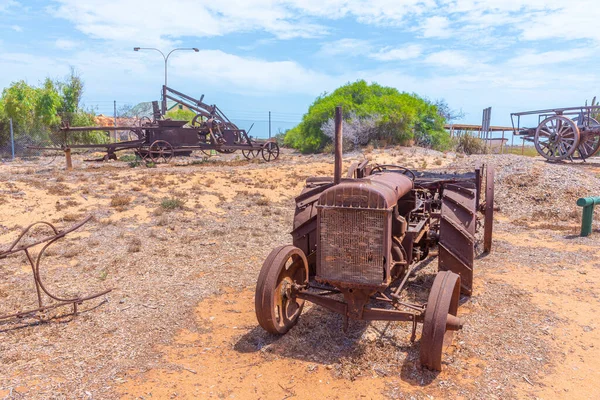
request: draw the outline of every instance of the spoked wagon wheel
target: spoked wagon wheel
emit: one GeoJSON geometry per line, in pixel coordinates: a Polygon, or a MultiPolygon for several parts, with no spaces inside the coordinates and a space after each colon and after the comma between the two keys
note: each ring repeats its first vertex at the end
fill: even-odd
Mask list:
{"type": "Polygon", "coordinates": [[[451,345],[454,331],[462,328],[462,322],[457,316],[458,305],[460,298],[460,276],[449,271],[443,271],[438,273],[435,279],[429,296],[424,318],[420,349],[420,361],[422,366],[434,370],[441,371],[442,367],[442,356],[444,349],[451,345]]]}
{"type": "Polygon", "coordinates": [[[596,154],[600,148],[600,135],[595,132],[590,132],[589,129],[596,130],[600,128],[600,122],[590,117],[586,116],[584,126],[587,130],[580,130],[580,141],[579,145],[577,149],[573,154],[573,158],[578,159],[586,159],[596,154]]]}
{"type": "Polygon", "coordinates": [[[573,155],[579,144],[580,134],[575,122],[568,118],[558,115],[554,115],[542,121],[536,130],[534,141],[537,152],[549,161],[559,161],[567,158],[573,155]]]}
{"type": "Polygon", "coordinates": [[[162,140],[157,140],[152,143],[150,147],[148,152],[151,160],[155,163],[161,162],[161,160],[167,163],[172,159],[174,154],[174,150],[172,146],[169,142],[162,140]]]}
{"type": "MultiPolygon", "coordinates": [[[[250,160],[255,158],[261,153],[260,149],[256,149],[258,150],[242,150],[242,153],[244,157],[248,160],[250,160]]],[[[246,143],[252,147],[258,147],[254,141],[248,141],[248,143],[246,143]]]]}
{"type": "Polygon", "coordinates": [[[304,306],[304,300],[294,297],[294,284],[303,285],[308,282],[308,263],[303,251],[291,245],[286,245],[274,249],[268,256],[263,265],[258,279],[255,296],[255,310],[258,322],[262,328],[271,333],[281,335],[286,333],[296,324],[304,306]]]}
{"type": "Polygon", "coordinates": [[[242,150],[242,153],[247,160],[250,160],[256,158],[260,152],[260,150],[242,150]]]}
{"type": "Polygon", "coordinates": [[[265,161],[270,162],[268,161],[273,161],[277,159],[279,155],[279,147],[277,143],[275,142],[268,142],[263,146],[262,151],[262,156],[265,161]]]}

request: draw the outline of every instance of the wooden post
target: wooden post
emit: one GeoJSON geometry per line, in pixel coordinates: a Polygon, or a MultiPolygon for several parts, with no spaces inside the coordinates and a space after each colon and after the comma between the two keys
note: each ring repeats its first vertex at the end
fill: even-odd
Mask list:
{"type": "Polygon", "coordinates": [[[522,155],[524,155],[524,146],[525,138],[523,138],[522,141],[522,155]]]}
{"type": "Polygon", "coordinates": [[[342,166],[342,106],[337,106],[335,110],[335,138],[334,136],[335,144],[335,153],[334,176],[334,184],[338,184],[341,182],[342,166]]]}
{"type": "Polygon", "coordinates": [[[66,164],[66,168],[67,170],[71,170],[73,169],[71,155],[71,150],[68,146],[65,150],[66,164]]]}
{"type": "Polygon", "coordinates": [[[506,132],[502,131],[502,134],[500,154],[503,154],[504,150],[504,145],[505,133],[506,132]]]}

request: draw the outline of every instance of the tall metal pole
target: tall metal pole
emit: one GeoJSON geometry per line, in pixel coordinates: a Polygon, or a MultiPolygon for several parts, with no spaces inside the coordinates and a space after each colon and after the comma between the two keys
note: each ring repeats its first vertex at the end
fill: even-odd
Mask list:
{"type": "Polygon", "coordinates": [[[114,133],[114,140],[116,143],[117,139],[117,129],[116,131],[117,123],[117,113],[116,104],[116,100],[114,100],[114,124],[115,128],[114,133]]]}
{"type": "MultiPolygon", "coordinates": [[[[167,87],[167,73],[168,63],[167,65],[168,57],[169,57],[171,53],[170,53],[165,57],[164,61],[165,65],[164,69],[165,75],[165,87],[167,87]]],[[[164,58],[164,55],[163,56],[164,58]]]]}
{"type": "Polygon", "coordinates": [[[14,137],[12,118],[9,119],[10,131],[11,147],[12,159],[14,162],[15,156],[14,137]]]}
{"type": "Polygon", "coordinates": [[[271,111],[269,111],[269,140],[271,137],[271,111]]]}
{"type": "Polygon", "coordinates": [[[342,166],[342,107],[338,105],[335,110],[335,148],[334,177],[334,184],[338,184],[341,182],[342,166]]]}

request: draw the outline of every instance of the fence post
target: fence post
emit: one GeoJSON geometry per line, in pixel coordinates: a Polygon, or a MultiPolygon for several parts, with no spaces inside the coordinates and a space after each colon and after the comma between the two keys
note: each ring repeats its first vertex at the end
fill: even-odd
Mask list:
{"type": "Polygon", "coordinates": [[[114,100],[114,124],[115,128],[114,133],[114,141],[117,142],[117,129],[116,131],[117,123],[117,115],[116,100],[114,100]]]}
{"type": "Polygon", "coordinates": [[[65,151],[66,163],[66,170],[70,171],[71,170],[73,169],[72,162],[71,153],[71,149],[68,147],[66,147],[64,151],[65,151]]]}
{"type": "Polygon", "coordinates": [[[14,135],[13,128],[12,118],[9,119],[10,132],[11,148],[12,159],[14,162],[15,156],[14,135]]]}

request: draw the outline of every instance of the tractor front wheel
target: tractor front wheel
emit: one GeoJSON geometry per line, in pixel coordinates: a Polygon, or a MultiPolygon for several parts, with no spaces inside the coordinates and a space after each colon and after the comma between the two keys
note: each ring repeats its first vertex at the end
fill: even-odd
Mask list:
{"type": "Polygon", "coordinates": [[[295,297],[296,285],[305,285],[308,281],[308,263],[303,251],[291,245],[275,248],[268,256],[263,265],[258,279],[255,296],[255,310],[258,321],[261,327],[272,334],[283,335],[296,324],[304,306],[304,300],[295,297]]]}

